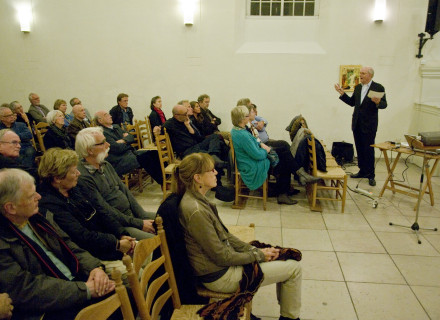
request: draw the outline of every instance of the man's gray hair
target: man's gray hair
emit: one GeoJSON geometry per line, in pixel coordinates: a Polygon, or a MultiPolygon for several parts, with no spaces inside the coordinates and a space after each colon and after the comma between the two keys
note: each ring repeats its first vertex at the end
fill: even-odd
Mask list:
{"type": "Polygon", "coordinates": [[[76,99],[80,100],[78,98],[74,97],[72,99],[71,98],[69,102],[72,107],[75,105],[75,101],[76,99]]]}
{"type": "Polygon", "coordinates": [[[4,135],[8,132],[12,132],[16,133],[14,131],[8,128],[6,129],[1,129],[0,132],[0,141],[2,141],[4,135]]]}
{"type": "Polygon", "coordinates": [[[89,154],[88,155],[88,150],[96,144],[95,136],[99,134],[103,134],[103,128],[101,127],[90,127],[88,128],[83,129],[77,134],[75,144],[75,150],[81,159],[86,158],[89,154]]]}
{"type": "Polygon", "coordinates": [[[11,110],[11,111],[15,112],[16,108],[16,106],[20,104],[19,101],[12,101],[9,106],[9,107],[11,110]]]}
{"type": "Polygon", "coordinates": [[[64,115],[61,111],[57,110],[53,110],[49,112],[46,116],[47,123],[52,124],[54,123],[55,119],[59,113],[60,114],[64,117],[64,115]]]}
{"type": "Polygon", "coordinates": [[[34,178],[30,174],[25,171],[18,169],[0,169],[0,210],[3,215],[5,212],[4,205],[8,202],[16,203],[20,199],[22,195],[22,186],[25,184],[34,184],[35,182],[34,178]]]}
{"type": "Polygon", "coordinates": [[[37,94],[33,93],[32,91],[28,96],[29,101],[31,102],[32,96],[37,94]]]}
{"type": "Polygon", "coordinates": [[[0,106],[0,116],[2,116],[5,112],[6,110],[10,111],[12,110],[8,107],[0,106]]]}

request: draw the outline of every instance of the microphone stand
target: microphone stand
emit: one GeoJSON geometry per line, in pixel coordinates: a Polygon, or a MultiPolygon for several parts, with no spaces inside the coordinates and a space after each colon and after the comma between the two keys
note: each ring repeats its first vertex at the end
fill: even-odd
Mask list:
{"type": "MultiPolygon", "coordinates": [[[[436,228],[420,228],[418,221],[420,205],[422,198],[422,192],[425,168],[426,158],[425,159],[426,152],[424,152],[423,161],[421,172],[420,182],[419,193],[417,201],[416,212],[415,222],[410,226],[408,226],[397,224],[392,223],[394,222],[389,222],[390,227],[391,226],[397,226],[405,228],[409,228],[413,230],[414,231],[417,238],[418,245],[422,243],[421,242],[418,232],[420,230],[425,230],[438,231],[438,229],[436,228]]],[[[428,163],[426,166],[429,167],[428,163]]]]}

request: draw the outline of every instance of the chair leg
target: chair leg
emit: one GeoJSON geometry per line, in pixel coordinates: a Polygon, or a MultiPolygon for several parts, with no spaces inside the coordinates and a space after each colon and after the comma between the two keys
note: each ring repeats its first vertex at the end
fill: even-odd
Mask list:
{"type": "Polygon", "coordinates": [[[344,213],[345,207],[346,194],[347,186],[347,175],[345,175],[344,178],[343,187],[342,202],[342,206],[341,213],[344,213]]]}
{"type": "Polygon", "coordinates": [[[263,185],[263,208],[265,212],[266,210],[267,199],[268,187],[268,181],[267,178],[263,185]]]}

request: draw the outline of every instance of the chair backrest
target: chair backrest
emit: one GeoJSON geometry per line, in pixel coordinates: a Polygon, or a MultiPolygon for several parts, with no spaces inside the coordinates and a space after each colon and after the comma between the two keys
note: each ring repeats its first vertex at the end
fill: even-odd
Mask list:
{"type": "Polygon", "coordinates": [[[153,139],[153,135],[151,126],[150,121],[148,117],[145,117],[145,120],[137,120],[135,121],[137,128],[138,133],[141,147],[143,147],[146,145],[154,143],[153,139]]]}
{"type": "Polygon", "coordinates": [[[125,255],[122,259],[127,269],[127,277],[135,299],[139,311],[139,315],[142,320],[154,320],[158,319],[160,311],[169,298],[171,297],[175,309],[179,309],[181,304],[167,243],[164,228],[163,230],[162,219],[159,215],[156,219],[157,229],[157,236],[139,241],[136,246],[133,256],[133,264],[129,255],[125,255]],[[160,250],[160,255],[145,266],[141,274],[140,284],[138,278],[138,273],[146,258],[150,256],[158,247],[160,250]],[[163,265],[165,272],[161,275],[150,282],[150,280],[155,272],[163,265]],[[163,286],[167,283],[168,287],[163,286]],[[161,287],[165,290],[160,291],[161,287]]]}
{"type": "Polygon", "coordinates": [[[111,314],[119,308],[121,308],[122,313],[124,320],[133,320],[135,319],[125,286],[122,284],[121,277],[121,272],[115,269],[112,273],[112,277],[116,284],[115,293],[108,298],[104,300],[89,306],[81,310],[75,318],[75,320],[102,320],[107,319],[111,314]]]}
{"type": "Polygon", "coordinates": [[[46,148],[45,148],[43,139],[45,134],[48,130],[49,126],[49,124],[45,122],[39,122],[37,125],[34,121],[35,135],[36,133],[38,143],[40,147],[40,150],[43,154],[46,150],[46,148]]]}
{"type": "Polygon", "coordinates": [[[164,128],[164,134],[166,138],[167,148],[169,150],[170,156],[169,154],[171,162],[174,163],[176,159],[175,160],[175,156],[172,145],[169,135],[166,128],[164,128]]]}
{"type": "Polygon", "coordinates": [[[308,147],[309,153],[309,160],[311,174],[314,176],[317,176],[317,169],[316,152],[316,148],[314,135],[312,134],[310,137],[310,139],[307,138],[308,147]]]}
{"type": "Polygon", "coordinates": [[[125,126],[125,130],[134,137],[134,142],[130,145],[137,150],[143,147],[142,146],[142,145],[139,138],[139,133],[137,130],[137,126],[136,124],[132,125],[130,124],[126,124],[125,126]]]}

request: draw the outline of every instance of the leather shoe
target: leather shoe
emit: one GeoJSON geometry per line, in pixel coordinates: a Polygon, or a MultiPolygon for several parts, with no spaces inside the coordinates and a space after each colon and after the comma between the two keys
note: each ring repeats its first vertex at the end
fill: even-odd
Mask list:
{"type": "Polygon", "coordinates": [[[277,203],[280,204],[293,205],[298,203],[298,201],[294,200],[290,198],[289,198],[287,194],[280,194],[282,195],[278,195],[277,199],[277,203]]]}
{"type": "Polygon", "coordinates": [[[351,178],[364,178],[367,176],[365,175],[360,172],[359,172],[355,174],[351,174],[351,178]]]}
{"type": "Polygon", "coordinates": [[[261,318],[256,316],[255,315],[251,313],[250,316],[250,320],[261,320],[261,318]]]}
{"type": "Polygon", "coordinates": [[[376,182],[374,178],[370,178],[369,181],[369,185],[372,186],[376,186],[376,182]]]}

